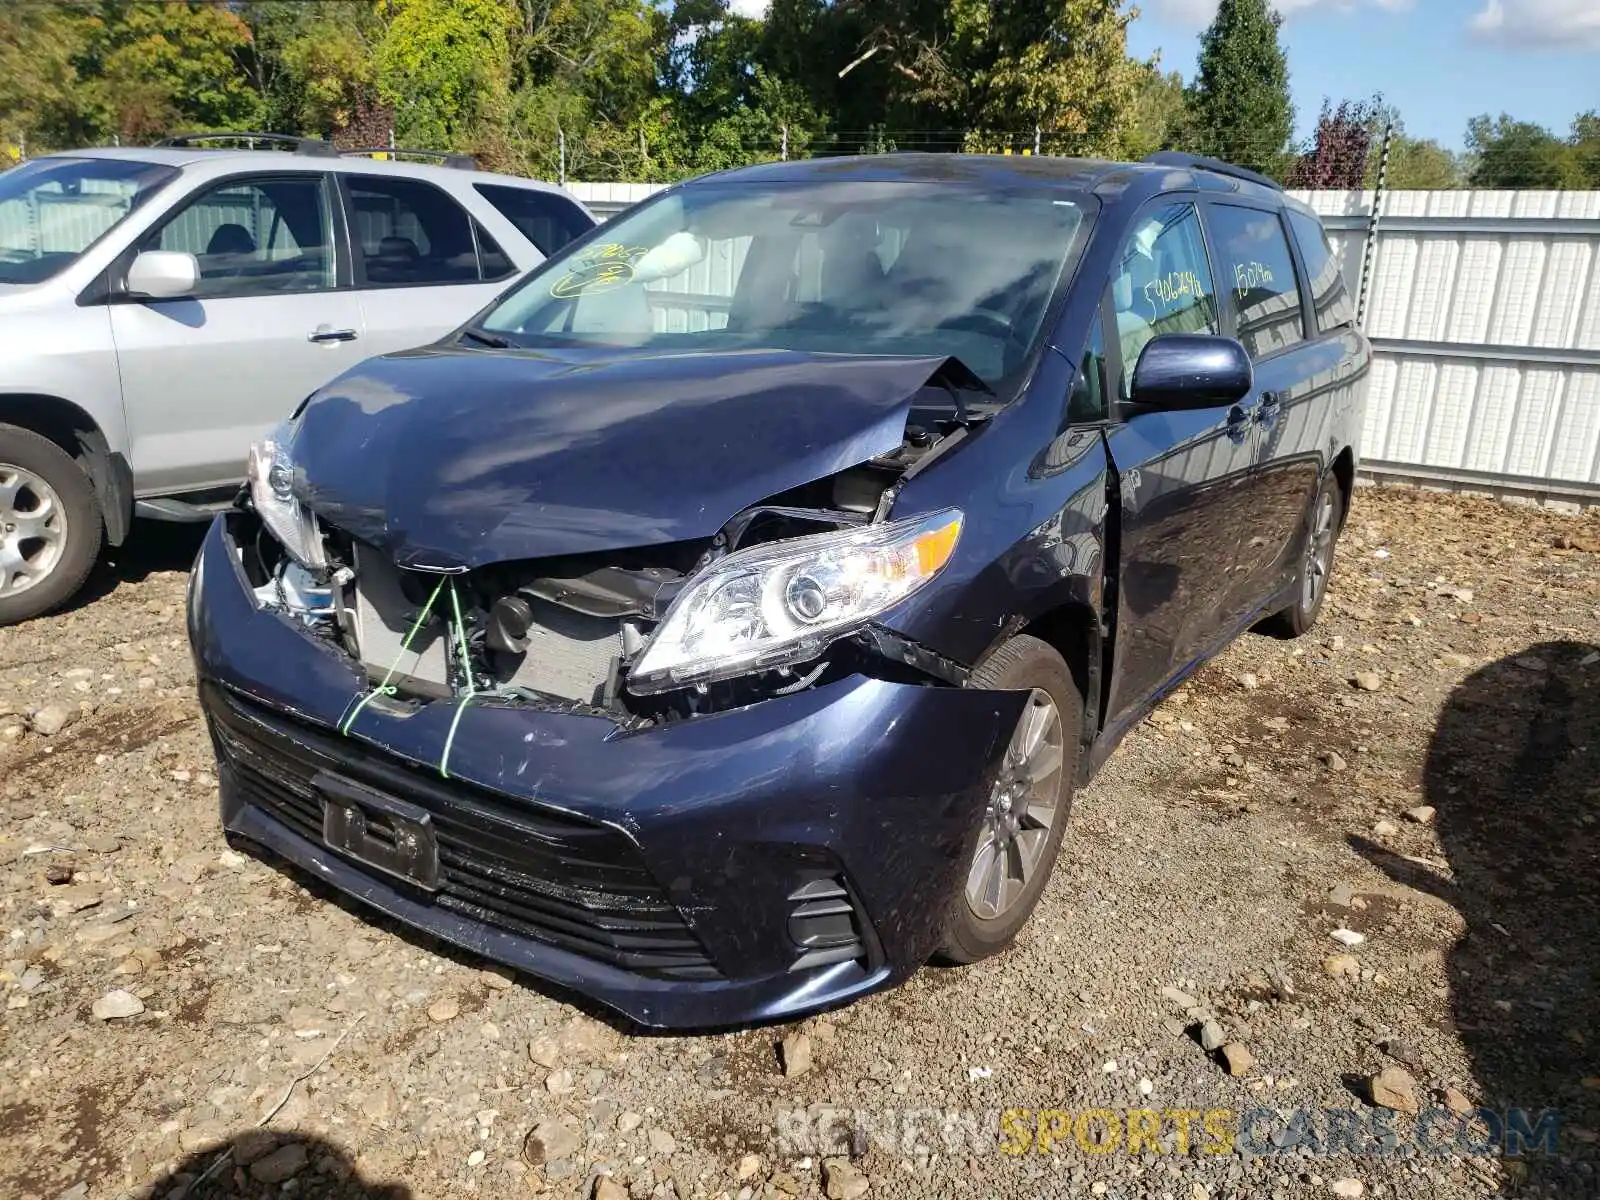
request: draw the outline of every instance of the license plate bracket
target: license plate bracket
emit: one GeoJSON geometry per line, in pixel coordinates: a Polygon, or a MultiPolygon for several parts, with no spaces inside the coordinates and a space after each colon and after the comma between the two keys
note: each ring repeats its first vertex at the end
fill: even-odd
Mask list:
{"type": "Polygon", "coordinates": [[[329,847],[360,862],[429,891],[439,890],[440,878],[438,845],[430,813],[418,806],[330,773],[319,772],[311,782],[323,800],[323,839],[329,847]]]}

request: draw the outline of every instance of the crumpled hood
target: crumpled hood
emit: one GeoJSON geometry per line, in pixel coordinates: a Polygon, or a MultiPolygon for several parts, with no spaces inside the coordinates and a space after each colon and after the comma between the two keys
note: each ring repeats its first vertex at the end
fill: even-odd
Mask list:
{"type": "Polygon", "coordinates": [[[622,351],[489,352],[434,347],[369,360],[315,394],[300,416],[293,444],[300,496],[325,520],[387,551],[403,566],[447,569],[708,537],[745,507],[899,447],[912,398],[948,360],[937,357],[854,356],[765,351],[664,355],[622,351]]]}

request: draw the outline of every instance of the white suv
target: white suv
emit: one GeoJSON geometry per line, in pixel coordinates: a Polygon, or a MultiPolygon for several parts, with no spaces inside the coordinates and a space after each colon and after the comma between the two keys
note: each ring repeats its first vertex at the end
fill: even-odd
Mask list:
{"type": "Polygon", "coordinates": [[[137,515],[200,520],[227,500],[242,479],[248,447],[317,388],[365,357],[432,342],[469,319],[511,281],[596,224],[580,203],[555,186],[476,171],[470,159],[439,155],[443,165],[418,165],[413,151],[339,151],[324,141],[231,133],[170,139],[155,148],[73,151],[36,159],[0,175],[0,626],[62,604],[79,589],[105,541],[120,545],[137,515]],[[284,146],[284,150],[198,148],[217,139],[284,146]]]}

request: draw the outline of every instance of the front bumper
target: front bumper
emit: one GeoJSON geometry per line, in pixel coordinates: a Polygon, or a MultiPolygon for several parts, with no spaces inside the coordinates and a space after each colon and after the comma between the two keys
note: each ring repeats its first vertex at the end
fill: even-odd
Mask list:
{"type": "Polygon", "coordinates": [[[281,615],[255,607],[224,516],[209,530],[191,581],[189,624],[202,699],[218,750],[224,824],[367,904],[435,936],[601,1002],[645,1026],[705,1027],[783,1018],[837,1004],[907,977],[937,948],[944,905],[957,890],[988,790],[1024,701],[1023,694],[891,683],[862,676],[729,712],[630,732],[603,717],[489,704],[469,706],[459,717],[444,778],[439,767],[456,704],[369,702],[347,737],[337,726],[367,686],[354,661],[281,615]],[[319,771],[427,810],[437,828],[443,883],[427,892],[330,849],[320,834],[319,771]],[[858,946],[807,955],[808,912],[831,911],[830,931],[855,929],[858,946]]]}

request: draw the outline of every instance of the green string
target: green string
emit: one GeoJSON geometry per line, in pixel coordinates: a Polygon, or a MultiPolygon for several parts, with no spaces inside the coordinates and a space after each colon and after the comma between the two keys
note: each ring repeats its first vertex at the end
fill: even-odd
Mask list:
{"type": "Polygon", "coordinates": [[[409,650],[411,643],[427,619],[448,577],[442,575],[431,596],[402,641],[400,651],[380,684],[368,692],[359,702],[341,727],[341,733],[347,737],[355,721],[367,704],[378,695],[395,695],[397,690],[389,684],[409,650]]]}
{"type": "Polygon", "coordinates": [[[475,696],[475,690],[463,619],[460,610],[458,593],[452,576],[450,583],[450,591],[459,651],[466,680],[467,692],[458,705],[448,732],[439,766],[441,777],[448,779],[447,764],[458,725],[467,706],[475,696]]]}

